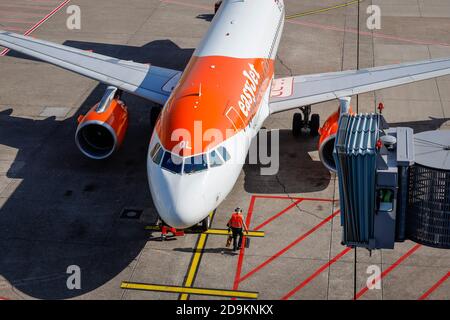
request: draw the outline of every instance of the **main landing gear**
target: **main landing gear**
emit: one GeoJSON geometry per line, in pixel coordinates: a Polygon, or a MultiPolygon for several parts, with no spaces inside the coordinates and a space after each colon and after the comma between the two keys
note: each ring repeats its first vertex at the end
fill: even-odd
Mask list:
{"type": "Polygon", "coordinates": [[[311,114],[311,106],[304,106],[299,108],[302,113],[295,113],[293,117],[292,134],[293,132],[294,137],[298,137],[303,133],[309,133],[310,136],[315,137],[319,136],[320,120],[320,116],[317,114],[311,114]]]}

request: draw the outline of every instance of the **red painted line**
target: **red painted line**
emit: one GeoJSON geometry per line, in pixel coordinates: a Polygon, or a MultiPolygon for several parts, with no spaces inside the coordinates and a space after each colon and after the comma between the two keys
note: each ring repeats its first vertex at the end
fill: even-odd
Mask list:
{"type": "MultiPolygon", "coordinates": [[[[48,20],[54,15],[62,9],[66,4],[70,2],[70,0],[64,0],[59,6],[54,9],[43,18],[37,23],[32,27],[24,33],[24,36],[28,36],[29,35],[37,29],[44,23],[48,20]]],[[[0,56],[5,56],[9,51],[9,49],[4,49],[0,54],[0,56]]]]}
{"type": "Polygon", "coordinates": [[[416,39],[411,39],[400,37],[385,34],[381,33],[371,32],[366,32],[362,31],[358,32],[359,31],[355,29],[345,28],[341,28],[333,26],[307,22],[303,22],[291,20],[287,20],[288,23],[321,29],[325,30],[342,32],[347,33],[359,34],[365,36],[373,37],[376,38],[380,38],[399,41],[405,42],[422,45],[431,45],[450,46],[450,44],[446,43],[437,42],[420,40],[416,39]]]}
{"type": "MultiPolygon", "coordinates": [[[[381,276],[377,277],[373,282],[373,286],[374,285],[379,281],[380,281],[392,271],[397,267],[417,250],[422,246],[419,244],[414,245],[409,251],[402,256],[388,268],[384,271],[382,272],[381,276]]],[[[355,299],[356,300],[360,298],[363,295],[370,289],[366,286],[357,293],[355,299]]]]}
{"type": "Polygon", "coordinates": [[[12,8],[30,9],[37,10],[47,11],[51,8],[47,7],[40,6],[28,5],[29,6],[23,5],[19,5],[13,4],[15,5],[5,4],[0,4],[0,9],[1,7],[12,8]]]}
{"type": "Polygon", "coordinates": [[[268,219],[267,220],[256,227],[253,229],[256,231],[260,230],[262,228],[266,225],[270,223],[274,220],[281,216],[287,212],[291,209],[299,204],[304,200],[302,199],[301,199],[294,202],[286,208],[280,212],[268,219]]]}
{"type": "Polygon", "coordinates": [[[30,0],[34,3],[48,3],[55,4],[59,2],[60,1],[50,0],[30,0]]]}
{"type": "Polygon", "coordinates": [[[424,300],[426,299],[438,288],[450,277],[450,271],[436,283],[426,292],[417,300],[424,300]]]}
{"type": "Polygon", "coordinates": [[[29,17],[42,17],[42,14],[26,12],[16,11],[2,10],[4,9],[0,10],[0,15],[5,15],[9,16],[14,15],[19,15],[29,17]]]}
{"type": "MultiPolygon", "coordinates": [[[[328,217],[323,220],[318,224],[307,232],[301,236],[284,248],[252,270],[248,273],[238,280],[239,283],[245,280],[278,258],[289,250],[296,245],[301,242],[331,220],[340,213],[340,209],[328,217]]],[[[232,290],[238,290],[237,289],[232,290]]]]}
{"type": "Polygon", "coordinates": [[[256,198],[261,199],[272,199],[291,200],[301,200],[310,201],[329,202],[337,202],[338,200],[327,199],[319,198],[315,198],[295,197],[285,196],[265,195],[255,195],[256,198]]]}
{"type": "MultiPolygon", "coordinates": [[[[341,28],[333,26],[307,22],[302,21],[290,20],[286,20],[287,23],[295,24],[310,27],[317,28],[325,30],[343,32],[357,34],[377,38],[381,38],[399,41],[417,44],[424,45],[431,45],[450,46],[450,44],[437,42],[420,40],[416,39],[411,39],[389,35],[381,33],[359,31],[355,29],[345,28],[341,28]]],[[[169,3],[198,8],[209,10],[212,8],[204,6],[183,2],[171,0],[159,0],[164,3],[169,3]]]]}
{"type": "Polygon", "coordinates": [[[3,23],[12,23],[25,24],[29,24],[33,22],[31,21],[30,21],[19,19],[12,19],[4,18],[0,18],[0,22],[3,23]]]}
{"type": "Polygon", "coordinates": [[[296,287],[280,299],[282,300],[286,300],[288,299],[296,293],[307,285],[319,275],[337,261],[350,251],[352,250],[351,248],[347,248],[342,251],[336,256],[313,273],[313,274],[303,281],[296,287]]]}
{"type": "Polygon", "coordinates": [[[5,27],[4,30],[9,31],[17,31],[21,32],[25,30],[24,28],[14,27],[5,27]]]}
{"type": "MultiPolygon", "coordinates": [[[[241,274],[242,270],[242,266],[245,252],[245,246],[243,245],[240,251],[235,277],[234,281],[233,290],[237,290],[239,286],[239,281],[241,274]]],[[[254,205],[255,205],[256,197],[252,196],[249,207],[248,212],[246,219],[246,224],[249,229],[250,229],[251,218],[253,213],[254,205]]]]}

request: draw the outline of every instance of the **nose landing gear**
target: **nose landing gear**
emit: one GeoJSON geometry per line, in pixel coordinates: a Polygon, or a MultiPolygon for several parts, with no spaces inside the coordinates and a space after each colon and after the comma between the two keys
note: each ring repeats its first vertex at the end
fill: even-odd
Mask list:
{"type": "Polygon", "coordinates": [[[207,217],[201,222],[200,226],[202,231],[205,232],[209,229],[211,221],[210,220],[210,216],[207,217]]]}
{"type": "Polygon", "coordinates": [[[293,132],[294,137],[299,137],[303,133],[309,133],[310,136],[315,137],[319,136],[320,120],[320,116],[317,114],[311,114],[311,106],[304,106],[299,108],[302,113],[295,113],[293,117],[292,134],[293,132]]]}
{"type": "Polygon", "coordinates": [[[159,216],[155,226],[161,231],[161,241],[164,241],[168,239],[168,232],[172,233],[174,237],[185,236],[185,231],[189,233],[201,233],[206,232],[210,229],[213,215],[215,214],[216,210],[215,210],[209,214],[209,215],[196,225],[184,230],[181,230],[168,226],[159,216]]]}

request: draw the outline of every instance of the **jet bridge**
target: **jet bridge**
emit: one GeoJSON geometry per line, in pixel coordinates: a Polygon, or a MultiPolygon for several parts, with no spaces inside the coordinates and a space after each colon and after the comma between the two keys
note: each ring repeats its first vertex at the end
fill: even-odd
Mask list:
{"type": "Polygon", "coordinates": [[[339,183],[341,214],[341,224],[343,229],[342,240],[343,244],[350,247],[363,247],[369,249],[393,249],[395,243],[409,239],[430,246],[442,248],[450,248],[450,131],[435,131],[425,134],[425,138],[421,137],[422,133],[414,137],[413,129],[404,127],[390,128],[381,114],[341,114],[334,153],[339,183]]]}

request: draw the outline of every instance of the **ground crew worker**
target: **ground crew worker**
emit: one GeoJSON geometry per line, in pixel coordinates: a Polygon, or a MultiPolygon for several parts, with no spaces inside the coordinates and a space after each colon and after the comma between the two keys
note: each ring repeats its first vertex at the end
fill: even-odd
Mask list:
{"type": "Polygon", "coordinates": [[[242,211],[240,208],[236,208],[229,221],[227,225],[231,230],[232,231],[233,243],[233,251],[235,251],[239,249],[241,249],[243,233],[243,228],[247,234],[248,233],[248,229],[245,223],[243,218],[242,211]],[[239,235],[239,242],[237,239],[239,235]]]}

